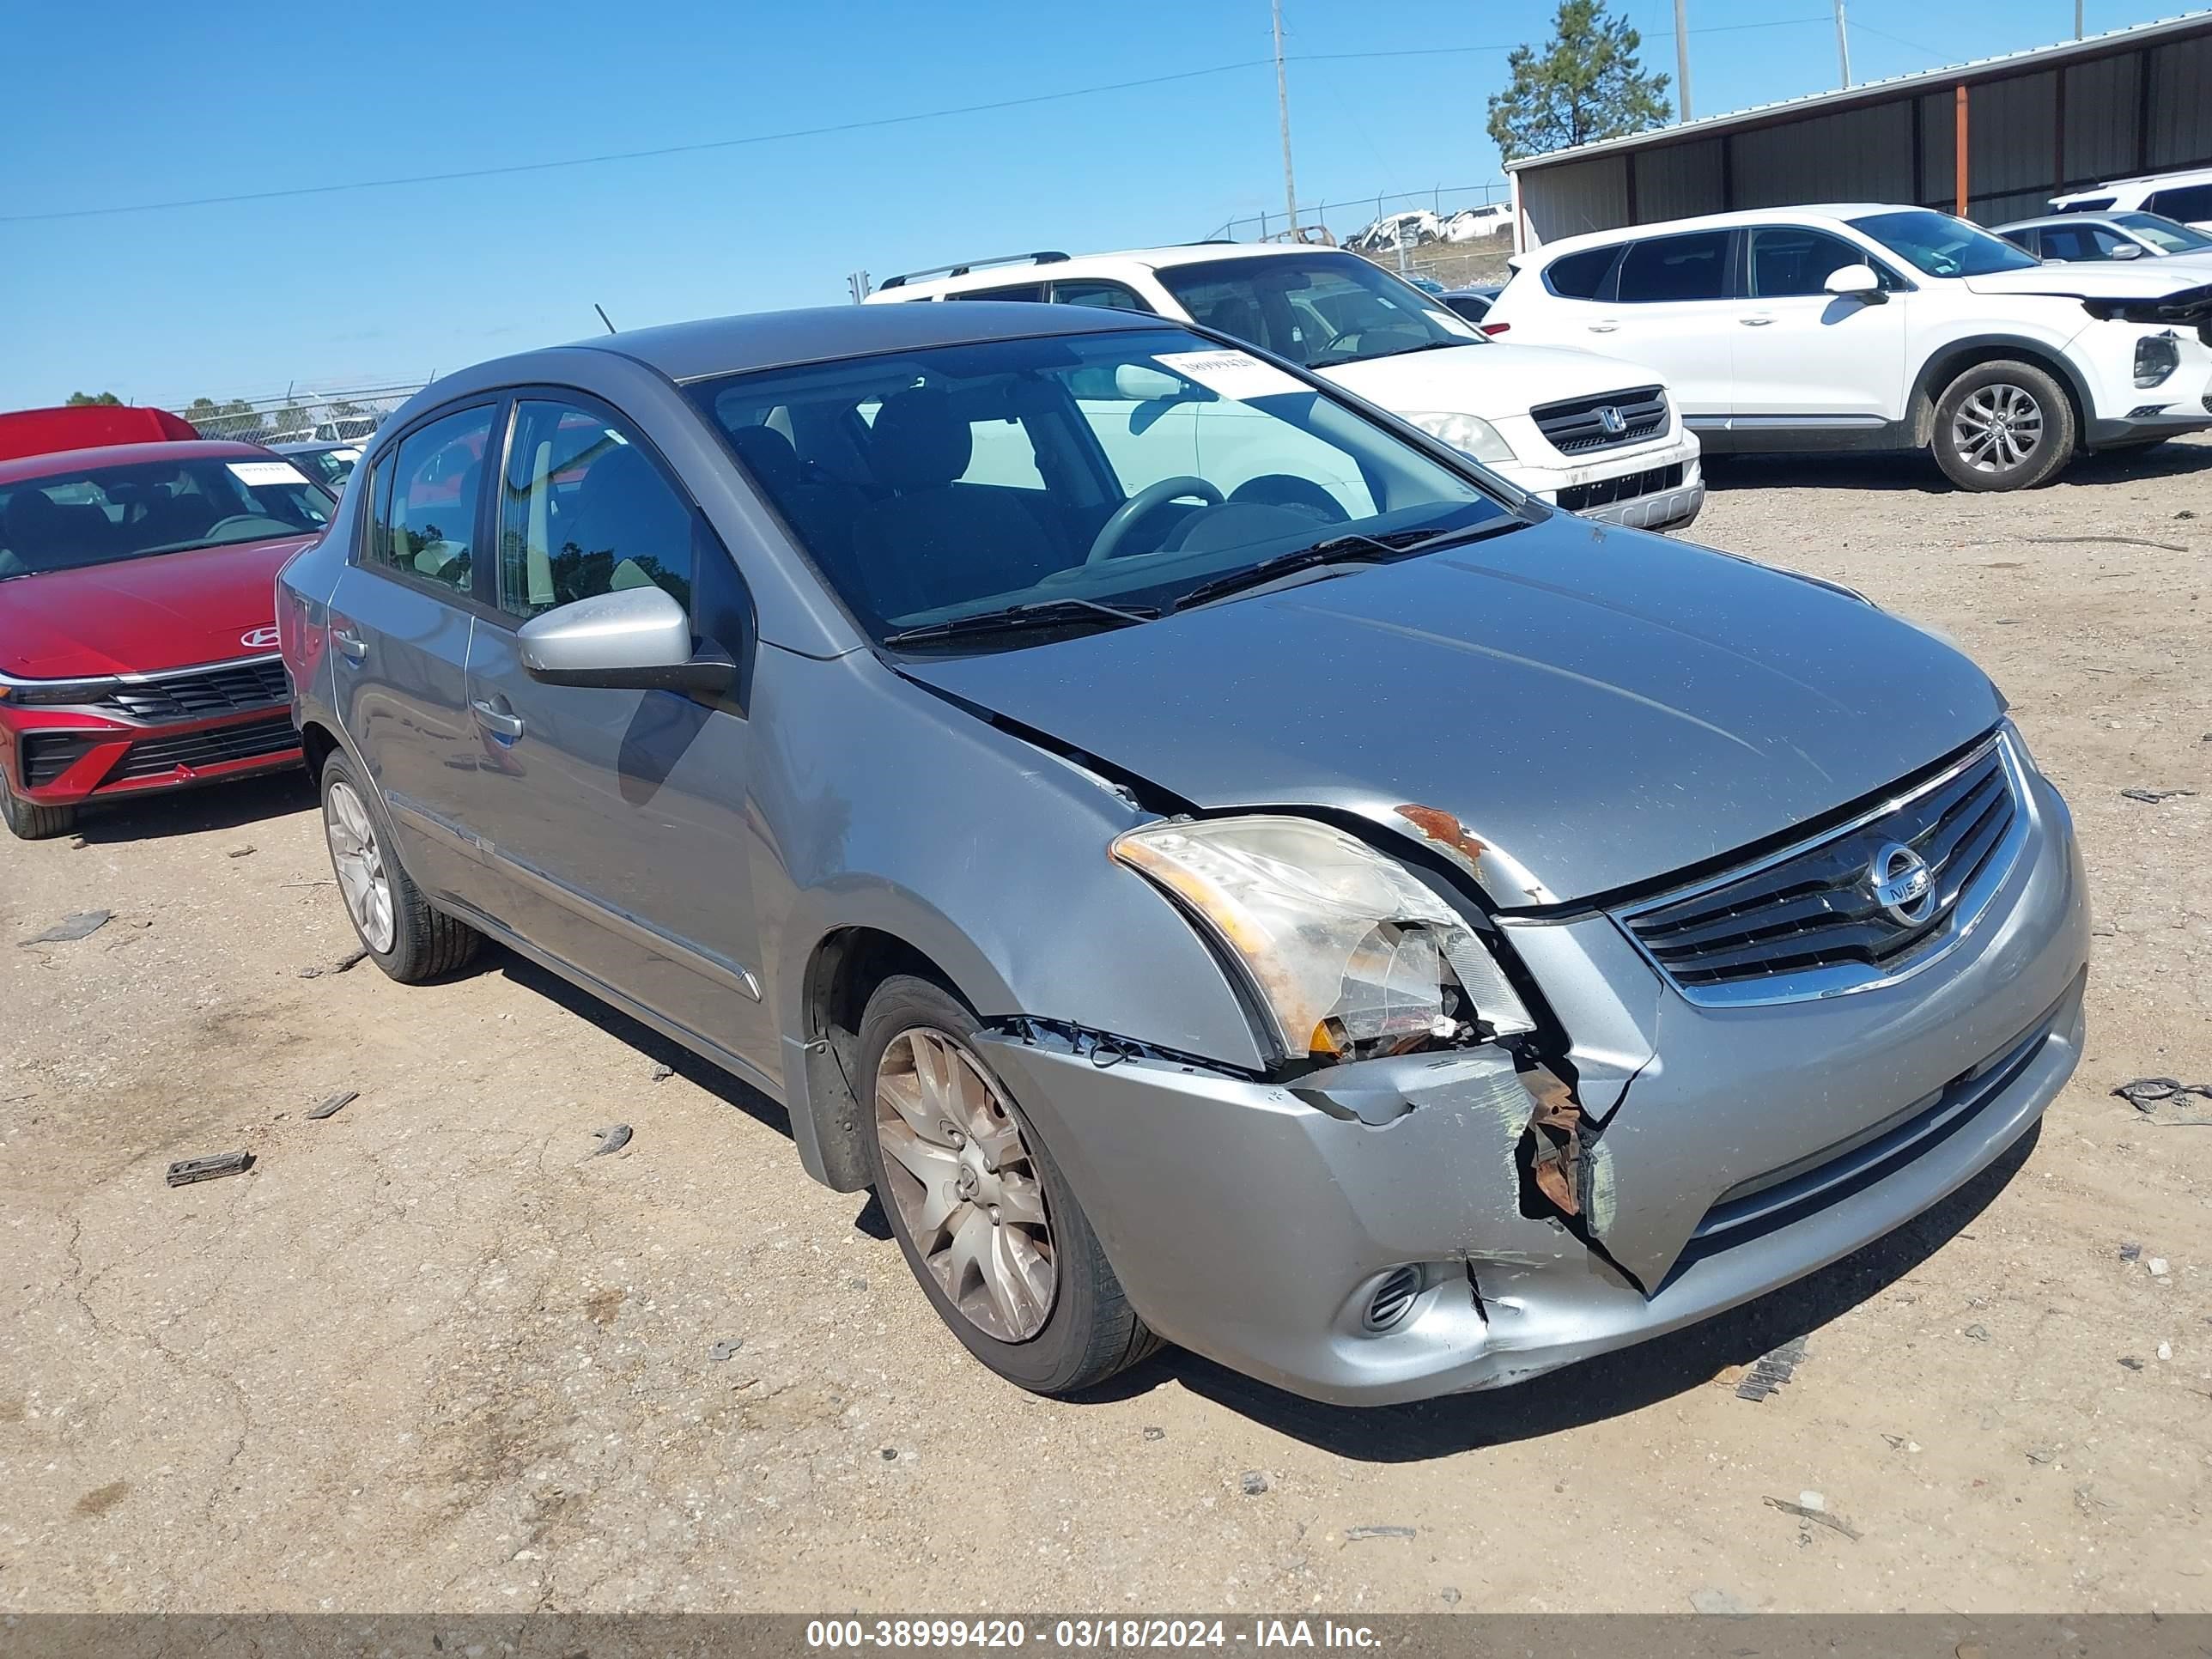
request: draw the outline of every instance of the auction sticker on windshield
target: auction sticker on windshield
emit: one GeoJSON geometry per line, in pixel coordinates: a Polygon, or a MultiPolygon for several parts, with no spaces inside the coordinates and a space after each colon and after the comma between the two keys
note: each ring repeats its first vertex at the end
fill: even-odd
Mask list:
{"type": "Polygon", "coordinates": [[[279,461],[252,461],[228,463],[228,468],[240,483],[250,487],[307,483],[307,477],[289,462],[279,461]]]}
{"type": "Polygon", "coordinates": [[[1310,389],[1289,374],[1245,353],[1226,349],[1161,354],[1152,361],[1226,398],[1241,401],[1305,392],[1310,389]]]}

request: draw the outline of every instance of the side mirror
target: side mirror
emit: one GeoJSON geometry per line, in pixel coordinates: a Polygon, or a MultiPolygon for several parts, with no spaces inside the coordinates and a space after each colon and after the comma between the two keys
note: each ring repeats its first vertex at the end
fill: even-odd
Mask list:
{"type": "Polygon", "coordinates": [[[1115,369],[1115,386],[1120,397],[1138,402],[1146,402],[1176,398],[1184,391],[1184,383],[1164,370],[1149,368],[1140,364],[1123,362],[1115,369]]]}
{"type": "Polygon", "coordinates": [[[1830,274],[1824,285],[1826,291],[1838,297],[1856,299],[1867,303],[1880,303],[1885,299],[1877,274],[1870,265],[1863,263],[1838,269],[1830,274]]]}
{"type": "Polygon", "coordinates": [[[581,599],[551,609],[526,623],[519,632],[519,659],[532,678],[552,684],[718,695],[729,690],[735,678],[734,664],[720,652],[693,653],[691,623],[682,605],[665,590],[648,583],[581,599]]]}
{"type": "Polygon", "coordinates": [[[2142,257],[2144,251],[2141,246],[2133,242],[2122,242],[2112,248],[2110,257],[2116,260],[2132,260],[2142,257]]]}

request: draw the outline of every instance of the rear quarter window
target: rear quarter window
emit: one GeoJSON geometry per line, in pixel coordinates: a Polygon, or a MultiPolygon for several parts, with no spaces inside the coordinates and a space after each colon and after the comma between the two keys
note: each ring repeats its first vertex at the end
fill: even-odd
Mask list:
{"type": "Polygon", "coordinates": [[[2148,197],[2144,204],[2147,210],[2185,222],[2212,220],[2212,184],[2160,190],[2148,197]]]}
{"type": "Polygon", "coordinates": [[[1577,252],[1552,262],[1543,271],[1544,286],[1556,296],[1571,299],[1595,300],[1620,249],[1619,245],[1577,252]]]}

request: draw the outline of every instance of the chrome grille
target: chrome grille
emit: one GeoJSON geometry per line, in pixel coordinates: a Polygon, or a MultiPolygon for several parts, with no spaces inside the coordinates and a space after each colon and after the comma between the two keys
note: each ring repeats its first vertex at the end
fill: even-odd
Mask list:
{"type": "Polygon", "coordinates": [[[1655,385],[1540,405],[1532,408],[1531,415],[1542,434],[1560,453],[1581,453],[1647,441],[1662,433],[1668,422],[1668,405],[1664,389],[1655,385]],[[1607,421],[1608,410],[1615,419],[1607,421]]]}
{"type": "Polygon", "coordinates": [[[131,680],[93,705],[106,712],[150,725],[212,718],[289,702],[291,690],[282,658],[271,656],[131,680]]]}
{"type": "Polygon", "coordinates": [[[1646,953],[1691,1002],[1722,1006],[1793,1000],[1837,994],[1898,979],[1935,959],[1972,927],[2014,860],[2027,828],[2020,802],[2024,784],[2008,744],[1996,738],[1903,798],[1819,841],[1782,854],[1744,872],[1624,913],[1620,918],[1646,953]],[[1876,862],[1899,847],[1925,863],[1933,902],[1917,917],[1917,905],[1887,906],[1875,891],[1876,862]]]}

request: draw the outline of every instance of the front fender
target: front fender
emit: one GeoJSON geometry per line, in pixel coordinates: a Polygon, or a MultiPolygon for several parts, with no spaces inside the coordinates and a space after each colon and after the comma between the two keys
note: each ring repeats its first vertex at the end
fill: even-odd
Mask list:
{"type": "Polygon", "coordinates": [[[1152,817],[1116,785],[907,681],[867,652],[823,660],[773,649],[764,653],[755,719],[764,740],[757,793],[766,862],[757,872],[768,988],[781,1043],[786,1091],[803,1158],[817,1179],[839,1173],[836,1142],[846,1131],[819,1085],[841,1080],[807,1061],[816,1037],[814,961],[829,940],[854,927],[886,934],[927,957],[983,1019],[1023,1015],[1074,1024],[1246,1071],[1264,1067],[1259,1037],[1222,968],[1190,924],[1148,881],[1109,858],[1113,836],[1152,817]]]}

